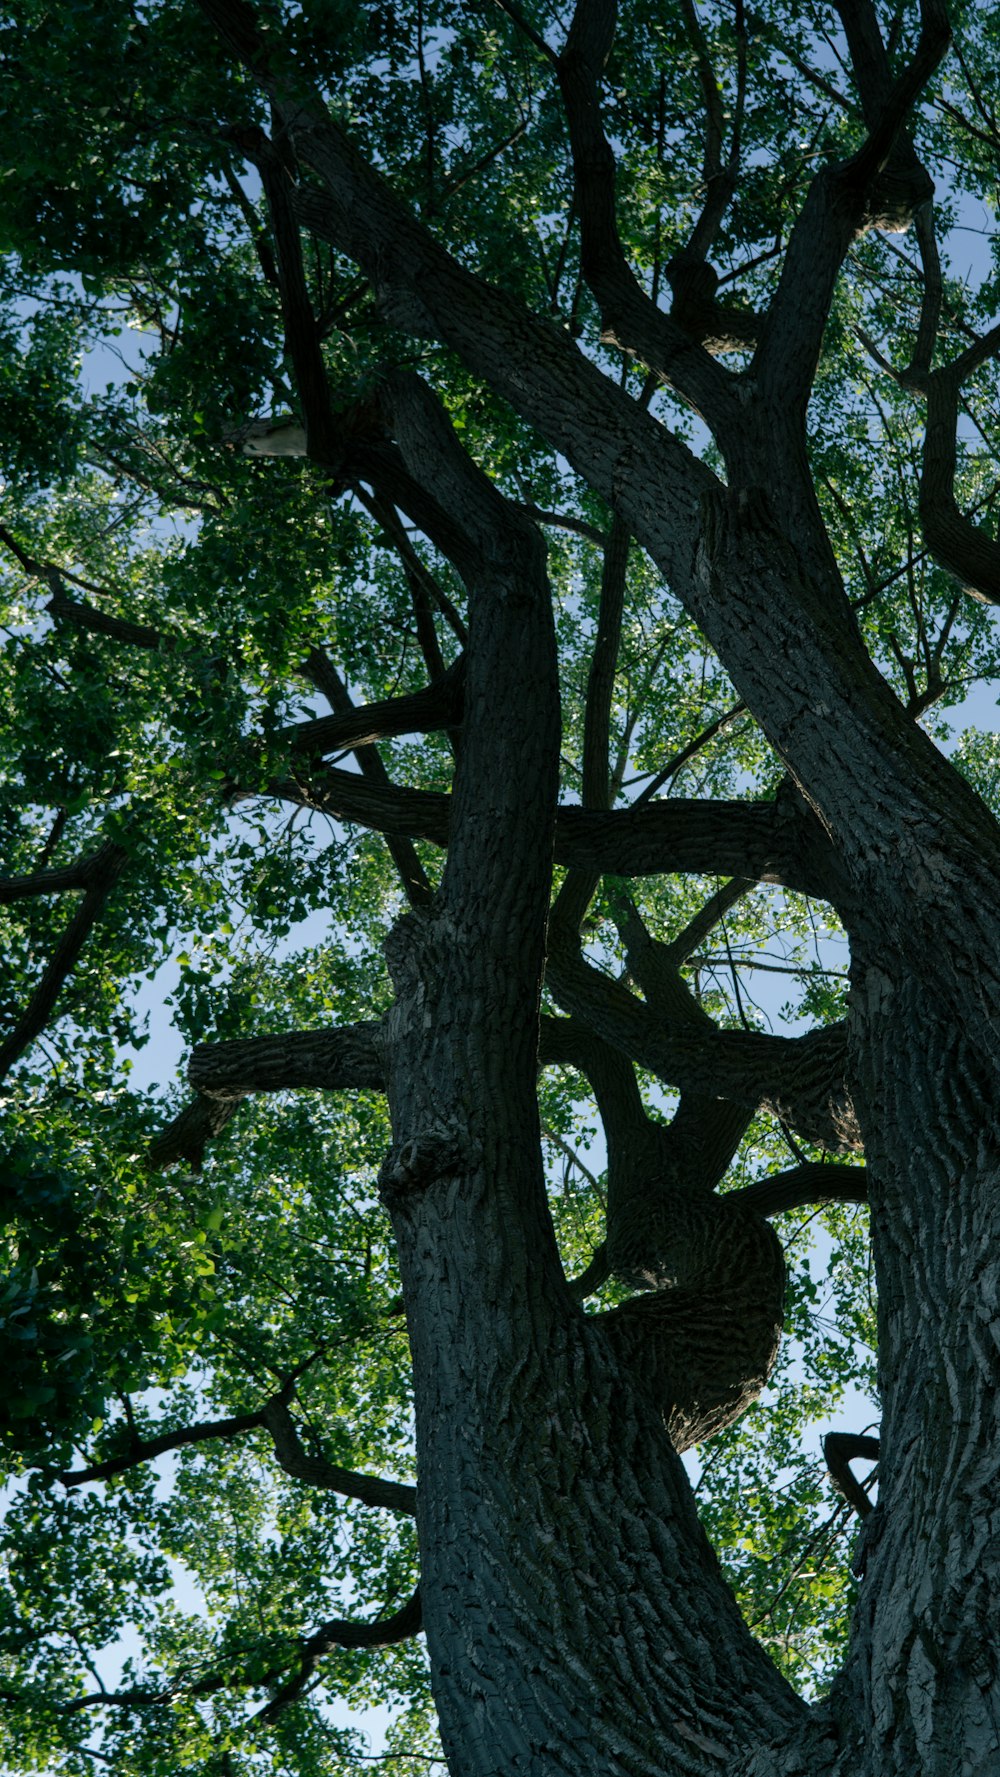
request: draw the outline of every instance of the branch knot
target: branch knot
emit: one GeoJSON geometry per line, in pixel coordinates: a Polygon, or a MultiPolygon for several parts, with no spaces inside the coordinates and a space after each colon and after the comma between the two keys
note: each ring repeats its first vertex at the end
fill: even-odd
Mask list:
{"type": "Polygon", "coordinates": [[[466,1147],[456,1130],[444,1125],[427,1129],[390,1150],[380,1170],[378,1184],[381,1201],[388,1206],[403,1197],[426,1189],[440,1178],[453,1173],[465,1164],[467,1159],[466,1147]]]}

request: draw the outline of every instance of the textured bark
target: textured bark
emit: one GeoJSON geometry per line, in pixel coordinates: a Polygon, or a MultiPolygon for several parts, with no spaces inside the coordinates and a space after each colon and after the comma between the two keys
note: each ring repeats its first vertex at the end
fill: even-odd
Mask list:
{"type": "Polygon", "coordinates": [[[1000,1769],[1000,1667],[995,1640],[1000,1577],[1000,1181],[996,1101],[983,1060],[961,1029],[927,1000],[913,980],[895,980],[872,966],[859,993],[854,1038],[864,1098],[870,1196],[876,1239],[880,1309],[880,1373],[884,1397],[878,1506],[865,1528],[861,1552],[864,1576],[850,1659],[836,1699],[840,1715],[867,1724],[860,1769],[943,1777],[956,1771],[979,1777],[1000,1769]]]}
{"type": "Polygon", "coordinates": [[[384,1070],[380,1050],[379,1026],[375,1023],[310,1031],[303,1031],[196,1046],[187,1067],[190,1083],[208,1099],[238,1099],[249,1092],[315,1088],[368,1087],[379,1089],[384,1085],[384,1070]]]}

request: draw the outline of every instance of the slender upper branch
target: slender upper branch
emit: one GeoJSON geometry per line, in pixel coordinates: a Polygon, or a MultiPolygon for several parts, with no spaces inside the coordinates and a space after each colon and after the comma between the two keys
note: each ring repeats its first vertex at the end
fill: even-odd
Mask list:
{"type": "Polygon", "coordinates": [[[413,1516],[416,1505],[416,1488],[412,1485],[360,1474],[337,1465],[322,1456],[308,1452],[303,1446],[294,1420],[280,1393],[261,1409],[259,1418],[271,1434],[279,1462],[286,1473],[313,1486],[334,1491],[373,1507],[390,1509],[413,1516]]]}
{"type": "Polygon", "coordinates": [[[557,66],[569,130],[576,186],[576,206],[580,221],[583,272],[601,308],[605,336],[642,361],[657,375],[677,389],[713,425],[734,400],[727,375],[676,321],[662,312],[641,287],[627,262],[618,230],[615,202],[615,160],[601,121],[599,81],[612,44],[616,15],[615,0],[578,0],[571,27],[557,66]]]}
{"type": "Polygon", "coordinates": [[[30,575],[47,583],[53,593],[46,610],[55,618],[63,618],[89,633],[104,634],[120,642],[150,650],[166,647],[172,639],[158,629],[113,616],[100,610],[89,601],[67,592],[65,572],[52,563],[40,562],[29,553],[5,527],[0,526],[0,539],[30,575]]]}
{"type": "Polygon", "coordinates": [[[949,365],[940,367],[921,380],[911,375],[909,381],[926,389],[926,420],[919,494],[919,510],[925,541],[931,554],[982,603],[1000,604],[1000,545],[960,511],[955,496],[959,399],[962,384],[975,369],[1000,353],[1000,326],[996,326],[949,365]]]}
{"type": "Polygon", "coordinates": [[[80,1469],[62,1472],[57,1478],[68,1491],[91,1482],[110,1479],[151,1461],[168,1452],[212,1441],[229,1441],[262,1427],[270,1433],[278,1462],[287,1475],[319,1488],[336,1492],[370,1506],[398,1511],[413,1516],[417,1491],[412,1485],[361,1474],[328,1461],[324,1456],[306,1452],[287,1404],[290,1385],[252,1412],[187,1425],[143,1439],[132,1430],[126,1447],[120,1454],[80,1469]]]}
{"type": "MultiPolygon", "coordinates": [[[[851,239],[866,222],[879,219],[865,214],[873,184],[889,159],[909,111],[944,56],[950,40],[950,28],[943,0],[921,0],[921,33],[913,58],[894,84],[865,78],[861,101],[869,106],[867,139],[852,160],[822,171],[814,180],[792,232],[778,289],[767,316],[752,372],[774,407],[803,412],[812,383],[838,274],[851,239]]],[[[858,17],[870,10],[866,0],[843,10],[858,17]]],[[[911,192],[910,213],[917,207],[916,195],[911,192]]],[[[925,187],[920,202],[930,195],[925,187]]]]}
{"type": "MultiPolygon", "coordinates": [[[[321,1658],[336,1648],[361,1649],[397,1643],[419,1633],[423,1622],[418,1590],[402,1608],[393,1615],[366,1623],[343,1619],[331,1619],[307,1637],[296,1638],[298,1671],[277,1690],[270,1703],[254,1719],[270,1722],[301,1693],[321,1658]]],[[[180,1696],[205,1697],[226,1690],[242,1690],[259,1686],[261,1679],[241,1665],[234,1671],[212,1671],[186,1682],[174,1682],[161,1686],[134,1686],[117,1692],[104,1689],[50,1705],[57,1715],[71,1715],[94,1709],[143,1710],[169,1704],[180,1696]]],[[[15,1703],[25,1700],[22,1694],[9,1688],[0,1690],[0,1700],[15,1703]]]]}
{"type": "Polygon", "coordinates": [[[88,1483],[112,1478],[154,1460],[162,1454],[208,1441],[233,1439],[263,1424],[262,1412],[258,1411],[193,1424],[143,1439],[133,1432],[126,1448],[121,1454],[81,1468],[62,1472],[56,1478],[69,1490],[88,1483]]]}

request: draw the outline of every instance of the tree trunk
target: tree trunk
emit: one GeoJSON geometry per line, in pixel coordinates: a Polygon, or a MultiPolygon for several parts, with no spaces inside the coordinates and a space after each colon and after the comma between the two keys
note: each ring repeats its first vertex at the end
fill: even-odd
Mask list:
{"type": "MultiPolygon", "coordinates": [[[[520,1102],[510,1071],[511,1044],[498,1024],[484,1040],[476,1027],[474,1002],[445,1004],[426,923],[409,918],[393,937],[392,957],[398,997],[390,1031],[399,1071],[393,1114],[414,1128],[437,1121],[442,1145],[424,1142],[425,1168],[412,1150],[413,1175],[388,1183],[407,1303],[414,1364],[421,1580],[425,1624],[443,1740],[453,1775],[654,1772],[686,1777],[718,1771],[748,1739],[783,1736],[799,1721],[803,1707],[747,1632],[697,1519],[689,1483],[657,1411],[620,1369],[599,1324],[586,1318],[567,1295],[545,1202],[533,1103],[520,1102]],[[444,1132],[453,1115],[463,1155],[444,1132]]],[[[462,970],[453,953],[447,971],[453,993],[464,974],[471,990],[477,966],[462,970]]]]}
{"type": "Polygon", "coordinates": [[[1000,1685],[996,1641],[1000,1564],[1000,1160],[987,1061],[910,976],[895,980],[870,967],[857,998],[857,1070],[863,1106],[880,1303],[880,1367],[883,1397],[879,1504],[863,1535],[864,1577],[850,1660],[837,1690],[837,1708],[865,1729],[866,1746],[855,1767],[861,1771],[978,1777],[1000,1770],[1000,1685]]]}

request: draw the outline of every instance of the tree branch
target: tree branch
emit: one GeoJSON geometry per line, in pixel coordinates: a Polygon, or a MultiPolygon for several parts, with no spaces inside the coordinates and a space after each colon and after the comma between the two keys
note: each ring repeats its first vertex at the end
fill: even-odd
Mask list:
{"type": "MultiPolygon", "coordinates": [[[[1000,353],[1000,326],[996,326],[949,365],[938,368],[922,379],[926,392],[926,421],[919,495],[919,510],[926,546],[937,561],[957,578],[964,588],[984,604],[1000,604],[1000,545],[960,512],[955,497],[958,413],[961,385],[976,368],[1000,353]]],[[[918,386],[915,376],[907,379],[918,386]]]]}
{"type": "Polygon", "coordinates": [[[823,1439],[823,1450],[828,1469],[837,1489],[862,1519],[869,1517],[875,1509],[864,1489],[854,1476],[850,1467],[850,1460],[858,1458],[876,1461],[880,1453],[880,1439],[866,1435],[831,1432],[823,1439]]]}
{"type": "MultiPolygon", "coordinates": [[[[364,1624],[336,1618],[324,1624],[310,1636],[299,1641],[300,1671],[277,1691],[271,1701],[252,1720],[269,1723],[301,1693],[321,1658],[336,1648],[361,1649],[394,1644],[418,1634],[422,1625],[419,1589],[395,1615],[364,1624]]],[[[138,1686],[115,1692],[103,1689],[50,1707],[59,1715],[73,1715],[92,1708],[145,1709],[166,1705],[181,1696],[202,1697],[224,1691],[257,1687],[261,1680],[240,1671],[232,1675],[211,1673],[187,1683],[172,1683],[159,1690],[138,1686]]],[[[25,1702],[25,1693],[0,1689],[0,1700],[15,1703],[25,1702]]]]}
{"type": "Polygon", "coordinates": [[[287,1403],[294,1379],[256,1411],[185,1426],[148,1438],[140,1438],[131,1427],[128,1448],[121,1454],[81,1469],[60,1473],[55,1477],[68,1490],[96,1481],[111,1479],[171,1451],[219,1439],[228,1441],[260,1427],[270,1432],[279,1466],[291,1477],[369,1505],[414,1515],[417,1489],[413,1486],[360,1474],[308,1453],[303,1447],[287,1403]]]}
{"type": "MultiPolygon", "coordinates": [[[[352,705],[338,674],[332,675],[327,657],[318,648],[311,653],[302,670],[332,704],[341,706],[336,715],[303,721],[277,735],[278,741],[292,742],[297,752],[317,757],[348,748],[356,752],[383,740],[406,734],[426,733],[460,726],[463,713],[465,665],[461,655],[431,685],[410,694],[356,707],[352,705]]],[[[377,780],[388,782],[387,774],[377,780]]]]}
{"type": "MultiPolygon", "coordinates": [[[[909,111],[946,52],[951,35],[943,0],[921,0],[922,29],[915,54],[905,71],[894,84],[865,85],[872,107],[867,140],[851,160],[824,170],[814,179],[790,238],[778,289],[767,315],[753,369],[771,406],[803,413],[812,383],[837,278],[851,239],[862,226],[900,226],[900,214],[879,217],[868,207],[872,191],[892,152],[909,111]]],[[[925,185],[918,200],[911,191],[906,220],[932,193],[925,185]]],[[[868,0],[852,3],[849,13],[859,18],[869,10],[868,0]]]]}
{"type": "Polygon", "coordinates": [[[210,1102],[237,1101],[248,1093],[308,1089],[333,1090],[365,1089],[383,1090],[384,1077],[380,1045],[380,1026],[375,1022],[309,1031],[297,1031],[195,1046],[188,1064],[188,1081],[210,1102]]]}
{"type": "MultiPolygon", "coordinates": [[[[566,805],[557,810],[555,856],[557,864],[604,874],[635,876],[687,873],[745,877],[782,886],[822,899],[835,901],[841,889],[832,851],[787,802],[741,802],[673,799],[604,812],[566,805]]],[[[444,793],[414,790],[390,784],[378,789],[351,773],[330,768],[308,780],[287,780],[271,785],[272,795],[386,833],[413,835],[442,847],[448,844],[452,800],[444,793]]]]}
{"type": "Polygon", "coordinates": [[[616,516],[605,548],[597,629],[588,680],[584,722],[583,766],[582,775],[584,807],[607,810],[610,806],[610,720],[626,586],[630,539],[627,527],[616,516]]]}
{"type": "Polygon", "coordinates": [[[866,1204],[868,1200],[866,1173],[864,1166],[851,1166],[807,1162],[781,1173],[761,1178],[731,1194],[759,1215],[769,1217],[804,1206],[839,1202],[866,1204]]]}
{"type": "Polygon", "coordinates": [[[105,634],[113,639],[149,650],[158,650],[168,645],[168,640],[160,630],[111,616],[99,610],[88,601],[67,593],[62,571],[53,564],[39,562],[23,549],[6,527],[0,526],[0,540],[14,555],[26,572],[49,585],[52,595],[46,608],[53,618],[63,618],[89,633],[105,634]]]}
{"type": "Polygon", "coordinates": [[[279,1463],[288,1475],[318,1488],[334,1491],[370,1506],[398,1511],[412,1516],[416,1508],[416,1490],[414,1486],[360,1474],[331,1463],[324,1457],[311,1454],[303,1447],[293,1417],[280,1394],[262,1407],[257,1418],[270,1431],[279,1463]]]}
{"type": "Polygon", "coordinates": [[[321,1659],[336,1648],[357,1649],[393,1645],[417,1635],[422,1627],[422,1607],[419,1587],[404,1606],[392,1616],[369,1623],[358,1623],[345,1620],[332,1620],[322,1625],[302,1645],[300,1671],[276,1692],[270,1703],[252,1719],[264,1723],[273,1722],[282,1711],[300,1696],[321,1659]]]}
{"type": "Polygon", "coordinates": [[[262,1425],[264,1421],[262,1409],[255,1412],[198,1423],[145,1439],[131,1431],[128,1449],[120,1455],[79,1469],[59,1473],[55,1478],[68,1490],[93,1482],[110,1479],[144,1464],[167,1452],[215,1439],[229,1440],[262,1425]]]}
{"type": "Polygon", "coordinates": [[[238,1110],[243,1094],[234,1092],[231,1096],[215,1098],[199,1096],[178,1113],[164,1131],[149,1144],[145,1159],[146,1170],[159,1171],[184,1161],[193,1173],[200,1173],[203,1167],[206,1147],[220,1135],[238,1110]]]}
{"type": "MultiPolygon", "coordinates": [[[[434,898],[429,879],[410,839],[401,835],[385,835],[387,844],[408,901],[412,907],[427,907],[434,898]]],[[[351,723],[359,715],[335,666],[322,649],[313,648],[302,670],[326,697],[337,713],[333,722],[351,723]]],[[[389,787],[390,781],[385,766],[372,744],[360,742],[353,747],[362,778],[380,789],[389,787]]]]}
{"type": "Polygon", "coordinates": [[[81,951],[128,860],[128,852],[115,842],[107,842],[90,860],[86,892],[79,909],[67,926],[24,1011],[13,1030],[0,1046],[0,1080],[4,1079],[18,1059],[44,1029],[56,1006],[61,990],[74,969],[81,951]]]}
{"type": "Polygon", "coordinates": [[[319,461],[331,456],[335,426],[317,322],[308,295],[298,225],[294,215],[292,197],[295,180],[294,156],[278,115],[274,117],[280,141],[272,141],[258,128],[234,133],[241,152],[257,166],[267,202],[275,248],[277,276],[285,328],[287,355],[291,358],[305,422],[309,454],[319,461]]]}
{"type": "Polygon", "coordinates": [[[601,309],[603,338],[631,355],[637,356],[658,378],[676,388],[712,426],[728,414],[734,397],[726,375],[697,341],[653,303],[635,277],[625,255],[618,230],[615,200],[615,159],[601,120],[599,83],[613,40],[616,12],[615,0],[578,0],[571,26],[557,69],[571,141],[584,275],[601,309]]]}
{"type": "Polygon", "coordinates": [[[12,904],[20,900],[47,894],[88,889],[104,870],[114,849],[113,842],[107,841],[97,850],[65,866],[38,870],[14,877],[0,877],[0,905],[12,904]]]}
{"type": "Polygon", "coordinates": [[[838,1152],[859,1147],[860,1137],[844,1080],[845,1050],[843,1026],[828,1027],[797,1038],[776,1037],[762,1032],[720,1030],[709,1019],[665,1023],[626,988],[588,964],[557,927],[551,938],[547,977],[559,1002],[612,1044],[682,1093],[720,1097],[750,1107],[762,1105],[812,1139],[838,1152]]]}

